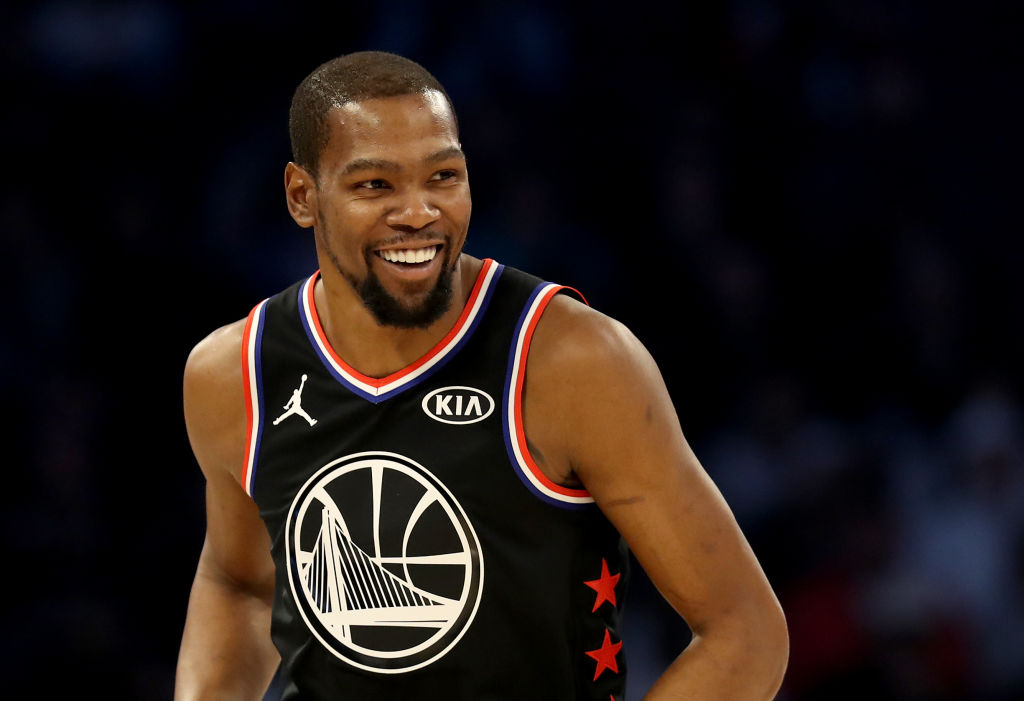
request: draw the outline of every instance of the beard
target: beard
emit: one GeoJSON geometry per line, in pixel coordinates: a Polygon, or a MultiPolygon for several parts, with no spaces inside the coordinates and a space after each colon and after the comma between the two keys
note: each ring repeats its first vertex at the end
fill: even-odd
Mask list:
{"type": "Polygon", "coordinates": [[[405,305],[387,291],[371,267],[366,277],[360,284],[349,280],[365,305],[380,325],[391,326],[399,328],[426,328],[439,319],[449,310],[452,300],[452,282],[455,266],[445,264],[434,286],[420,303],[411,307],[405,305]]]}
{"type": "MultiPolygon", "coordinates": [[[[450,264],[444,263],[435,285],[420,302],[410,307],[388,292],[374,271],[372,263],[375,255],[372,248],[367,248],[364,252],[367,274],[362,280],[343,269],[325,237],[321,236],[320,240],[335,269],[341,274],[357,293],[365,306],[380,325],[405,329],[426,328],[439,319],[450,309],[453,293],[452,281],[458,261],[458,257],[450,264]]],[[[449,237],[445,237],[445,245],[438,254],[451,250],[449,237]]]]}

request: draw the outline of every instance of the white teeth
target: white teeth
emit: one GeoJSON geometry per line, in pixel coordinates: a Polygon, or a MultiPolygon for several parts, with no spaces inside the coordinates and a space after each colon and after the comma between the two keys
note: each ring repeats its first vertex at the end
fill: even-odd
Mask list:
{"type": "Polygon", "coordinates": [[[413,263],[422,263],[433,259],[437,253],[438,247],[433,245],[432,247],[413,249],[389,250],[383,250],[379,252],[382,258],[390,262],[413,263]]]}

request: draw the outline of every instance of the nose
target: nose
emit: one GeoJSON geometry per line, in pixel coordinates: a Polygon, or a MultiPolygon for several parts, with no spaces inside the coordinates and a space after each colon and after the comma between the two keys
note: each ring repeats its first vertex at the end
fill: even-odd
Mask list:
{"type": "Polygon", "coordinates": [[[396,229],[413,231],[422,229],[436,222],[440,217],[440,209],[429,201],[425,193],[415,192],[408,195],[392,210],[388,214],[386,220],[388,225],[396,229]]]}

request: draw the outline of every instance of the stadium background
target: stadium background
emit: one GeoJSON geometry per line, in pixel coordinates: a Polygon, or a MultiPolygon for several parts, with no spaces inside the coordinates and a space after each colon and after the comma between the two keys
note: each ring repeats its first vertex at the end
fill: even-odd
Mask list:
{"type": "MultiPolygon", "coordinates": [[[[748,0],[649,4],[520,2],[348,4],[42,1],[0,8],[5,174],[0,206],[4,259],[0,378],[3,391],[5,584],[1,686],[12,696],[55,697],[91,690],[109,698],[168,699],[188,591],[202,538],[202,479],[190,456],[180,413],[180,371],[192,344],[314,267],[311,239],[286,216],[281,185],[290,94],[307,71],[339,53],[370,48],[400,52],[425,64],[447,86],[459,113],[476,199],[468,250],[582,289],[596,307],[626,322],[659,360],[690,442],[727,497],[783,601],[791,629],[792,659],[781,699],[1007,699],[1024,697],[1024,441],[1020,367],[1024,297],[1019,197],[1021,12],[1019,4],[748,0]]],[[[627,609],[626,642],[635,700],[688,635],[639,576],[627,609]]]]}

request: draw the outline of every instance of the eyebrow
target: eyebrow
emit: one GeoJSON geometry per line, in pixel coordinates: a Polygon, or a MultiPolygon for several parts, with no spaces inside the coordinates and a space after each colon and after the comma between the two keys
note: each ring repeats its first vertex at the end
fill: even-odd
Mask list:
{"type": "Polygon", "coordinates": [[[349,175],[360,171],[373,170],[398,171],[400,167],[397,163],[382,159],[358,158],[348,162],[342,171],[343,176],[349,175]]]}
{"type": "MultiPolygon", "coordinates": [[[[345,176],[361,171],[372,170],[380,170],[394,172],[401,170],[401,166],[395,162],[383,159],[365,158],[357,158],[346,164],[341,174],[345,176]]],[[[463,150],[456,146],[450,146],[431,153],[424,157],[423,162],[430,164],[456,158],[466,160],[463,150]]]]}
{"type": "Polygon", "coordinates": [[[423,159],[425,163],[434,163],[455,158],[466,160],[466,156],[460,147],[456,146],[452,146],[436,151],[430,154],[423,159]]]}

